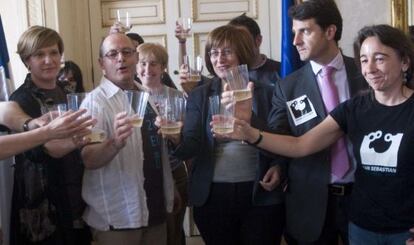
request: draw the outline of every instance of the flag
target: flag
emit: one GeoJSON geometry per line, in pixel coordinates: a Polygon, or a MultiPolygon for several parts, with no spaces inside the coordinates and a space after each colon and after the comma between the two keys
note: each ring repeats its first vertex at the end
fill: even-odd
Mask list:
{"type": "Polygon", "coordinates": [[[11,72],[9,61],[10,61],[8,52],[7,45],[3,28],[2,20],[0,15],[0,101],[7,101],[10,95],[13,91],[14,90],[14,86],[11,80],[11,72]]]}
{"type": "Polygon", "coordinates": [[[283,78],[303,65],[300,59],[297,51],[293,44],[292,23],[292,19],[289,17],[288,12],[289,8],[294,4],[294,0],[282,0],[282,34],[281,51],[282,55],[281,60],[281,77],[283,78]]]}
{"type": "MultiPolygon", "coordinates": [[[[0,160],[0,213],[1,221],[0,226],[3,232],[3,243],[1,244],[8,245],[9,243],[9,230],[11,207],[11,203],[13,184],[13,170],[12,166],[14,162],[14,158],[10,158],[6,159],[0,160]]],[[[1,14],[0,16],[0,101],[7,101],[11,93],[14,89],[14,85],[11,81],[11,70],[9,64],[9,57],[6,42],[5,36],[1,19],[1,14]]],[[[2,125],[0,129],[0,138],[8,132],[1,132],[5,129],[2,125]]]]}

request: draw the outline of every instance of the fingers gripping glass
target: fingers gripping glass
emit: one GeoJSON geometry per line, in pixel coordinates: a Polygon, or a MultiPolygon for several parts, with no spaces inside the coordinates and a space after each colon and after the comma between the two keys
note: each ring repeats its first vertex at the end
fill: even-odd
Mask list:
{"type": "Polygon", "coordinates": [[[125,49],[117,50],[111,50],[107,52],[104,56],[112,60],[116,60],[117,59],[119,54],[122,54],[123,57],[128,58],[132,56],[136,51],[134,49],[128,48],[123,48],[125,49]]]}

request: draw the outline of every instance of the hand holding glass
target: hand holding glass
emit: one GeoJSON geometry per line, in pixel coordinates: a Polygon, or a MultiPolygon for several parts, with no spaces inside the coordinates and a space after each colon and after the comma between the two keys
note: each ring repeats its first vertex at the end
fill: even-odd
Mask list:
{"type": "MultiPolygon", "coordinates": [[[[90,115],[94,118],[102,118],[102,109],[98,102],[94,101],[92,93],[71,93],[67,95],[67,104],[69,110],[78,111],[81,107],[86,108],[88,112],[85,114],[90,115]]],[[[107,137],[106,132],[94,126],[91,129],[91,133],[84,137],[89,140],[90,143],[99,143],[104,141],[107,137]]]]}
{"type": "Polygon", "coordinates": [[[183,87],[184,91],[189,92],[196,87],[198,83],[201,79],[201,74],[203,67],[203,60],[201,56],[185,55],[184,58],[185,65],[187,66],[187,81],[182,83],[181,86],[183,87]]]}
{"type": "Polygon", "coordinates": [[[191,35],[190,33],[192,26],[192,19],[188,17],[183,17],[179,19],[178,18],[177,23],[181,26],[181,30],[180,37],[181,39],[185,39],[191,35]]]}
{"type": "Polygon", "coordinates": [[[221,103],[219,95],[215,95],[210,97],[209,98],[209,105],[210,111],[212,116],[214,116],[213,131],[218,134],[228,134],[233,132],[234,122],[234,106],[228,105],[230,106],[227,106],[221,103]]]}
{"type": "Polygon", "coordinates": [[[141,91],[137,91],[127,90],[129,91],[125,91],[126,97],[125,110],[130,118],[131,122],[134,127],[141,127],[142,125],[149,96],[148,92],[141,91]]]}
{"type": "Polygon", "coordinates": [[[168,135],[173,134],[179,134],[183,125],[186,101],[183,97],[175,96],[169,97],[169,96],[165,98],[164,107],[162,111],[160,111],[161,117],[162,118],[161,129],[162,134],[168,135]]]}

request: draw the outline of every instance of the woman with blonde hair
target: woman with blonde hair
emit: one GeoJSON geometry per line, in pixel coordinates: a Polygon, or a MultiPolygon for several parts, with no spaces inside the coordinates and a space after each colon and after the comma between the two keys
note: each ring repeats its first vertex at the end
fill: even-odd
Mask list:
{"type": "MultiPolygon", "coordinates": [[[[159,114],[163,101],[167,96],[174,96],[183,97],[183,94],[179,91],[173,88],[169,87],[163,83],[163,77],[168,64],[168,54],[165,48],[159,44],[151,43],[143,43],[138,46],[137,50],[139,58],[137,66],[137,75],[145,89],[150,92],[153,103],[156,107],[157,114],[159,114]]],[[[180,245],[184,237],[183,228],[183,224],[187,201],[187,174],[184,162],[176,158],[169,156],[173,177],[175,184],[174,209],[172,213],[166,214],[167,228],[167,245],[180,245]]]]}
{"type": "MultiPolygon", "coordinates": [[[[81,197],[81,187],[83,171],[83,166],[78,149],[88,142],[70,137],[65,139],[50,141],[43,145],[36,147],[16,156],[15,174],[12,204],[12,215],[10,240],[11,244],[90,244],[90,234],[81,217],[85,205],[81,197]]],[[[64,49],[63,41],[57,32],[49,28],[38,26],[32,26],[22,34],[18,42],[17,51],[22,61],[29,71],[23,84],[11,95],[10,99],[18,103],[22,110],[32,118],[38,117],[58,104],[66,103],[66,95],[62,88],[58,86],[56,82],[64,49]]],[[[28,130],[28,120],[24,124],[24,130],[28,130]]]]}

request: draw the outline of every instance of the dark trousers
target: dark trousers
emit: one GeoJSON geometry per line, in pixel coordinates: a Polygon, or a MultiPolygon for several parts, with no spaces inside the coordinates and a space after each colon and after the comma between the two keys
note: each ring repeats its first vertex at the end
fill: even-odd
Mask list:
{"type": "Polygon", "coordinates": [[[205,205],[198,207],[194,207],[194,219],[197,226],[206,245],[236,245],[240,244],[245,245],[249,244],[274,245],[280,244],[284,223],[284,208],[282,204],[265,206],[256,206],[252,205],[252,198],[253,182],[244,182],[240,183],[213,183],[211,187],[209,197],[205,205]]]}
{"type": "Polygon", "coordinates": [[[302,242],[295,239],[288,234],[284,233],[284,238],[289,245],[334,245],[339,244],[339,237],[342,241],[343,245],[349,245],[348,236],[348,211],[350,199],[350,194],[341,196],[335,195],[330,193],[328,199],[327,211],[326,215],[325,222],[322,232],[318,240],[311,242],[302,242]]]}

